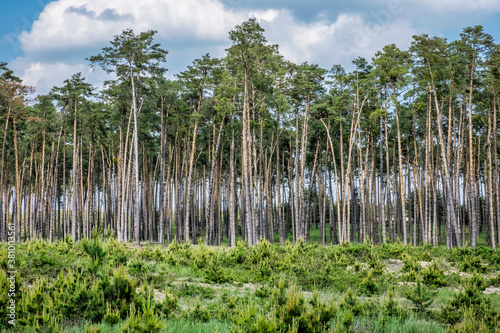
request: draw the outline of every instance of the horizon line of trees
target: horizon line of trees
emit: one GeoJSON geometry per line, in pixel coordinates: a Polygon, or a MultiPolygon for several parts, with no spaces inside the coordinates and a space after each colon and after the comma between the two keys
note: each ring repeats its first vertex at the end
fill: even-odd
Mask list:
{"type": "Polygon", "coordinates": [[[348,72],[338,64],[327,70],[311,63],[294,64],[282,58],[276,45],[269,45],[258,22],[251,18],[228,33],[232,43],[222,60],[205,54],[172,80],[165,78],[167,51],[154,41],[155,30],[138,33],[126,29],[98,54],[87,59],[92,65],[104,69],[111,77],[99,92],[78,73],[50,92],[29,101],[35,89],[24,85],[4,63],[0,63],[0,125],[4,128],[0,156],[0,239],[6,242],[9,222],[15,225],[17,242],[40,238],[52,241],[70,237],[74,240],[90,237],[92,228],[112,231],[119,241],[131,240],[164,243],[176,240],[196,243],[201,236],[207,245],[220,245],[225,238],[232,247],[240,236],[251,246],[263,239],[284,244],[290,234],[293,242],[309,240],[312,227],[319,229],[321,243],[365,242],[379,243],[399,240],[405,244],[446,244],[448,248],[469,244],[474,247],[482,234],[487,246],[500,246],[500,194],[498,128],[500,46],[479,26],[465,28],[456,41],[425,35],[414,36],[409,50],[401,50],[395,44],[387,45],[370,60],[354,58],[355,70],[348,72]]]}

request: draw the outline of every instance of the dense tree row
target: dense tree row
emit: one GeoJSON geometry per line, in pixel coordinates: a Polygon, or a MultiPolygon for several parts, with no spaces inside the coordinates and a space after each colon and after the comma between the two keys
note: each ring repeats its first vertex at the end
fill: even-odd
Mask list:
{"type": "Polygon", "coordinates": [[[500,196],[498,128],[500,48],[480,26],[464,29],[457,41],[424,35],[416,36],[407,52],[391,44],[376,53],[371,63],[362,58],[354,59],[355,70],[349,73],[337,64],[328,71],[310,63],[292,64],[279,55],[278,46],[268,44],[258,23],[252,18],[228,33],[232,44],[222,60],[207,55],[195,61],[173,81],[165,78],[167,52],[154,42],[154,30],[137,34],[127,29],[99,53],[87,60],[111,74],[102,91],[97,91],[79,72],[46,95],[29,100],[34,93],[2,63],[0,71],[0,120],[3,130],[0,164],[0,236],[5,242],[8,223],[15,223],[18,241],[42,237],[51,241],[69,236],[76,240],[89,236],[93,227],[114,232],[119,240],[166,242],[176,239],[195,243],[203,236],[206,244],[219,245],[225,237],[232,247],[240,236],[252,246],[263,238],[284,243],[290,234],[294,242],[309,239],[311,227],[319,228],[322,243],[370,240],[375,243],[400,240],[405,243],[420,244],[446,243],[448,247],[477,244],[479,236],[485,235],[484,242],[493,247],[500,246],[500,196]]]}

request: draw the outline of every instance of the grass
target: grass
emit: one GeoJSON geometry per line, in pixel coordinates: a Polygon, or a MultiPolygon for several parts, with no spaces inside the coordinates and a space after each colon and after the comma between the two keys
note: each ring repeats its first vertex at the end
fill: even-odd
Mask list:
{"type": "MultiPolygon", "coordinates": [[[[167,322],[161,332],[166,333],[193,333],[216,332],[224,333],[227,332],[231,332],[231,325],[228,323],[215,320],[211,320],[205,323],[195,322],[184,319],[172,319],[167,322]]],[[[112,325],[104,323],[93,325],[89,325],[85,323],[81,323],[76,325],[61,325],[61,331],[65,333],[76,333],[87,332],[89,327],[97,331],[98,329],[100,333],[119,333],[123,331],[124,325],[123,323],[112,325]]],[[[37,332],[33,328],[33,332],[37,332]]],[[[29,330],[24,332],[30,332],[29,330]]]]}
{"type": "MultiPolygon", "coordinates": [[[[480,292],[500,273],[498,252],[484,247],[448,250],[443,246],[435,247],[427,246],[415,247],[397,242],[378,245],[353,243],[322,246],[315,242],[279,245],[263,241],[251,248],[240,241],[234,248],[181,244],[176,242],[166,245],[146,243],[139,249],[111,238],[83,246],[82,242],[73,243],[69,241],[51,243],[39,241],[18,244],[18,332],[201,332],[352,332],[443,332],[452,327],[486,325],[491,330],[500,329],[496,323],[500,317],[500,294],[485,295],[480,292]],[[413,278],[428,276],[430,281],[424,280],[423,291],[432,295],[433,302],[424,313],[418,312],[408,295],[417,291],[413,278]],[[424,267],[419,272],[403,271],[402,261],[436,263],[430,276],[424,267]],[[465,322],[465,309],[479,317],[490,318],[485,323],[465,322]],[[100,262],[90,256],[89,252],[105,253],[100,262]],[[391,266],[391,271],[386,270],[388,262],[399,263],[391,266]],[[445,273],[444,282],[438,278],[445,273]],[[431,282],[441,281],[437,286],[431,282]]],[[[5,309],[7,281],[0,271],[0,311],[5,309]]],[[[0,244],[0,265],[5,265],[7,258],[4,244],[0,244]]],[[[311,240],[319,240],[319,230],[312,229],[311,240]]],[[[0,322],[4,330],[9,326],[4,322],[0,322]]]]}
{"type": "Polygon", "coordinates": [[[438,290],[437,293],[434,298],[434,302],[435,306],[440,307],[444,306],[448,300],[452,298],[452,296],[456,294],[458,292],[454,289],[456,288],[445,287],[438,290]]]}
{"type": "Polygon", "coordinates": [[[438,324],[438,323],[412,317],[402,320],[397,319],[388,321],[385,326],[383,331],[389,333],[435,333],[444,332],[443,327],[438,324]]]}
{"type": "Polygon", "coordinates": [[[173,333],[195,333],[214,332],[218,332],[222,333],[231,331],[232,326],[230,323],[213,320],[211,320],[205,323],[195,322],[183,319],[169,321],[165,328],[164,332],[173,333]]]}

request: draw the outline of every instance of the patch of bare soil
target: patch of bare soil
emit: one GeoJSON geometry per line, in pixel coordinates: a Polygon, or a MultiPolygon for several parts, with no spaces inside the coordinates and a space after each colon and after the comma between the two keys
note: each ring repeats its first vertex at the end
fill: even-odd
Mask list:
{"type": "Polygon", "coordinates": [[[158,291],[160,290],[154,289],[153,292],[153,296],[155,301],[158,302],[162,302],[166,296],[165,293],[158,291]]]}
{"type": "MultiPolygon", "coordinates": [[[[157,302],[162,302],[165,298],[165,293],[160,291],[156,289],[153,289],[153,297],[156,303],[157,302]]],[[[136,288],[136,293],[139,293],[141,289],[142,288],[136,288]]]]}
{"type": "Polygon", "coordinates": [[[398,285],[403,286],[412,286],[416,285],[416,282],[399,282],[398,285]]]}
{"type": "Polygon", "coordinates": [[[498,287],[492,286],[490,286],[486,288],[483,292],[485,294],[500,294],[500,288],[498,287]]]}
{"type": "Polygon", "coordinates": [[[451,267],[446,271],[444,271],[444,275],[454,274],[458,274],[459,272],[455,267],[451,267]]]}
{"type": "Polygon", "coordinates": [[[426,261],[418,261],[419,265],[423,268],[424,268],[428,267],[431,263],[426,261]]]}
{"type": "Polygon", "coordinates": [[[386,265],[385,269],[390,273],[395,273],[401,270],[404,265],[404,264],[401,260],[395,259],[389,259],[384,261],[385,265],[386,265]]]}
{"type": "Polygon", "coordinates": [[[454,267],[450,267],[448,270],[444,271],[444,275],[457,274],[461,277],[466,278],[470,278],[471,276],[471,274],[464,272],[460,271],[456,268],[454,267]]]}
{"type": "Polygon", "coordinates": [[[181,283],[190,284],[195,284],[203,287],[207,287],[215,289],[223,289],[230,290],[249,291],[254,292],[260,285],[250,283],[246,283],[244,284],[240,287],[233,285],[229,284],[221,285],[211,284],[200,282],[192,281],[194,282],[182,281],[175,281],[170,283],[175,284],[183,284],[181,283]]]}

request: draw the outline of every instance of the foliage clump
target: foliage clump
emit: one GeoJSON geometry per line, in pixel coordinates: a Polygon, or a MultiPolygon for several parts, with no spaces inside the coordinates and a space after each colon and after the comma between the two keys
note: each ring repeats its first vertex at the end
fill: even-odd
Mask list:
{"type": "Polygon", "coordinates": [[[433,261],[432,264],[428,265],[425,269],[422,270],[422,276],[424,284],[428,285],[429,286],[435,286],[440,287],[448,285],[445,278],[444,271],[440,269],[436,261],[433,261]]]}
{"type": "Polygon", "coordinates": [[[460,292],[456,293],[446,304],[441,311],[441,319],[447,324],[454,325],[458,332],[466,332],[462,329],[474,327],[479,329],[485,325],[490,330],[500,329],[500,314],[499,310],[493,307],[491,299],[482,293],[486,288],[486,282],[483,277],[475,273],[467,280],[462,284],[460,292]]]}
{"type": "Polygon", "coordinates": [[[483,265],[481,261],[480,257],[472,255],[466,255],[462,257],[462,259],[459,264],[459,269],[462,271],[471,273],[475,272],[482,273],[486,272],[487,266],[483,265]]]}
{"type": "Polygon", "coordinates": [[[205,271],[205,282],[214,283],[219,284],[229,282],[232,280],[230,275],[226,274],[223,267],[222,266],[218,257],[212,259],[208,265],[206,270],[205,271]]]}
{"type": "Polygon", "coordinates": [[[429,293],[422,285],[422,279],[419,275],[416,280],[416,285],[412,292],[407,292],[405,296],[412,302],[416,312],[420,315],[424,315],[427,311],[428,307],[433,303],[433,294],[429,293]]]}

